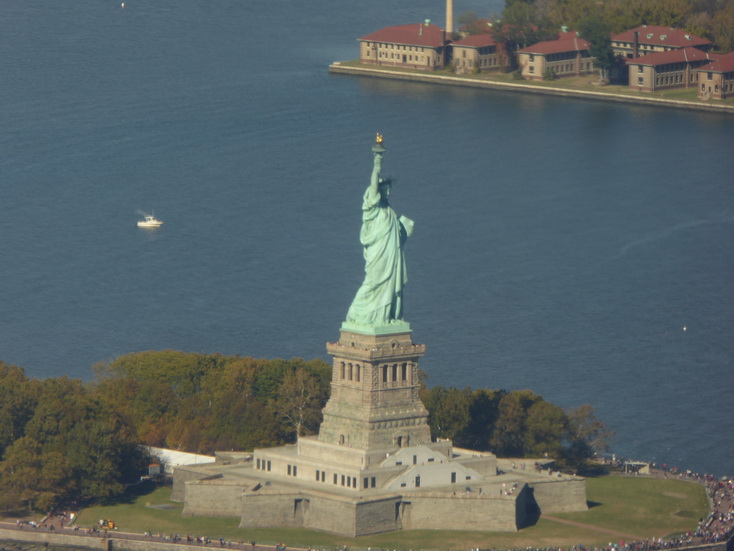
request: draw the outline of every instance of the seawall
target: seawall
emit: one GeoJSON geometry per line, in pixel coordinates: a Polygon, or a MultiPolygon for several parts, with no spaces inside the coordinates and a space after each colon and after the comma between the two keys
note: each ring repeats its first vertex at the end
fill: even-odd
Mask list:
{"type": "MultiPolygon", "coordinates": [[[[82,549],[96,551],[188,551],[192,549],[207,550],[222,550],[217,540],[208,545],[196,543],[176,543],[142,538],[135,534],[103,537],[82,535],[60,532],[51,532],[43,530],[26,529],[22,530],[0,527],[0,549],[31,551],[48,551],[66,548],[75,550],[82,549]]],[[[684,551],[734,551],[734,536],[728,540],[712,544],[677,548],[684,551]]],[[[250,549],[249,545],[245,546],[237,545],[233,549],[250,549]]],[[[257,551],[263,551],[263,546],[257,545],[257,551]]],[[[230,549],[228,545],[224,548],[230,549]]]]}
{"type": "Polygon", "coordinates": [[[561,88],[519,83],[511,83],[473,79],[469,77],[458,77],[427,73],[410,73],[382,68],[378,69],[361,66],[344,65],[339,62],[334,62],[328,67],[331,73],[373,77],[407,81],[495,90],[500,90],[602,101],[633,104],[722,113],[734,116],[734,105],[729,105],[714,103],[705,103],[638,96],[626,96],[610,93],[592,91],[570,90],[561,88]]]}
{"type": "MultiPolygon", "coordinates": [[[[69,531],[59,531],[55,532],[38,529],[27,528],[20,530],[0,527],[0,549],[36,551],[63,549],[75,550],[80,549],[96,551],[189,551],[193,548],[205,550],[216,550],[222,548],[219,541],[214,541],[210,544],[190,543],[177,543],[155,539],[146,538],[137,534],[109,534],[108,536],[79,534],[69,531]]],[[[262,547],[258,546],[258,551],[262,551],[262,547]]],[[[242,545],[236,548],[243,549],[242,545]]]]}

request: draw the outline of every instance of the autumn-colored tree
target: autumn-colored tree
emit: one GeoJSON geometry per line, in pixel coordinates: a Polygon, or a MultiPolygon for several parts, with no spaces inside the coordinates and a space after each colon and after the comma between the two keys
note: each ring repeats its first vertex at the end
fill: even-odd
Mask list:
{"type": "Polygon", "coordinates": [[[275,407],[278,413],[286,419],[293,428],[295,437],[316,432],[321,421],[321,409],[325,404],[325,398],[323,389],[319,384],[318,379],[305,368],[300,367],[293,371],[286,373],[278,391],[278,396],[275,407]]]}
{"type": "Polygon", "coordinates": [[[606,424],[597,418],[591,405],[587,404],[567,411],[569,431],[569,442],[566,453],[570,461],[576,464],[599,454],[607,452],[615,433],[609,429],[606,424]]]}
{"type": "Polygon", "coordinates": [[[734,2],[728,1],[725,5],[713,18],[712,23],[713,39],[721,52],[729,52],[734,51],[734,2]]]}
{"type": "Polygon", "coordinates": [[[34,391],[37,385],[31,384],[24,372],[20,367],[10,365],[0,362],[0,459],[6,448],[24,435],[25,426],[32,416],[37,401],[34,391]]]}

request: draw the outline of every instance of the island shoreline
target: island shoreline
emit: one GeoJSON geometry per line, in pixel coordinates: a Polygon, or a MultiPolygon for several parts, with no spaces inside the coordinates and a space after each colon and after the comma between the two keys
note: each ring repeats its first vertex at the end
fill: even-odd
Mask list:
{"type": "Polygon", "coordinates": [[[333,62],[328,69],[330,73],[381,78],[406,81],[484,89],[491,90],[499,90],[592,100],[641,105],[720,113],[734,116],[734,106],[715,104],[704,104],[696,102],[648,97],[633,97],[604,92],[574,90],[552,87],[541,87],[530,84],[478,80],[464,77],[456,77],[440,74],[418,73],[408,73],[382,68],[373,68],[361,66],[345,65],[340,62],[333,62]]]}

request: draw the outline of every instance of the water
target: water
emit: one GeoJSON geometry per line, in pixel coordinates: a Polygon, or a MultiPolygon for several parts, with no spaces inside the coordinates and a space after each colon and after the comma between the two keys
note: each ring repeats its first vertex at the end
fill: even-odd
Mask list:
{"type": "MultiPolygon", "coordinates": [[[[734,474],[734,440],[731,436],[733,332],[734,211],[732,193],[734,117],[330,75],[329,62],[357,57],[356,38],[390,24],[444,19],[442,2],[312,2],[251,0],[126,2],[80,0],[71,4],[4,3],[0,27],[0,206],[0,360],[23,366],[32,377],[67,376],[91,379],[91,365],[133,351],[168,348],[209,353],[328,359],[323,343],[338,339],[338,329],[363,275],[359,233],[361,196],[371,169],[370,147],[376,131],[386,135],[385,173],[399,179],[391,198],[396,211],[417,221],[409,247],[406,316],[427,353],[421,364],[431,384],[531,390],[566,408],[590,402],[618,436],[613,448],[622,455],[718,474],[734,474]],[[137,209],[153,210],[166,224],[155,232],[136,229],[137,209]]],[[[455,8],[486,15],[502,5],[471,0],[455,8]]]]}

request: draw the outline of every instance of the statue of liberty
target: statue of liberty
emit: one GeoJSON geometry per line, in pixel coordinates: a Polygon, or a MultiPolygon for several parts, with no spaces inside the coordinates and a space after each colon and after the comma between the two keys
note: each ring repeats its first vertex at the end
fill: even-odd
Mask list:
{"type": "Polygon", "coordinates": [[[365,262],[365,278],[350,307],[346,319],[347,323],[376,328],[403,321],[403,288],[407,281],[406,265],[403,248],[406,241],[413,231],[413,221],[403,216],[398,217],[387,201],[393,185],[392,179],[381,179],[380,174],[382,159],[385,149],[382,144],[382,136],[378,133],[376,143],[372,148],[374,155],[374,161],[370,184],[363,196],[362,215],[362,225],[360,235],[365,262]]]}

